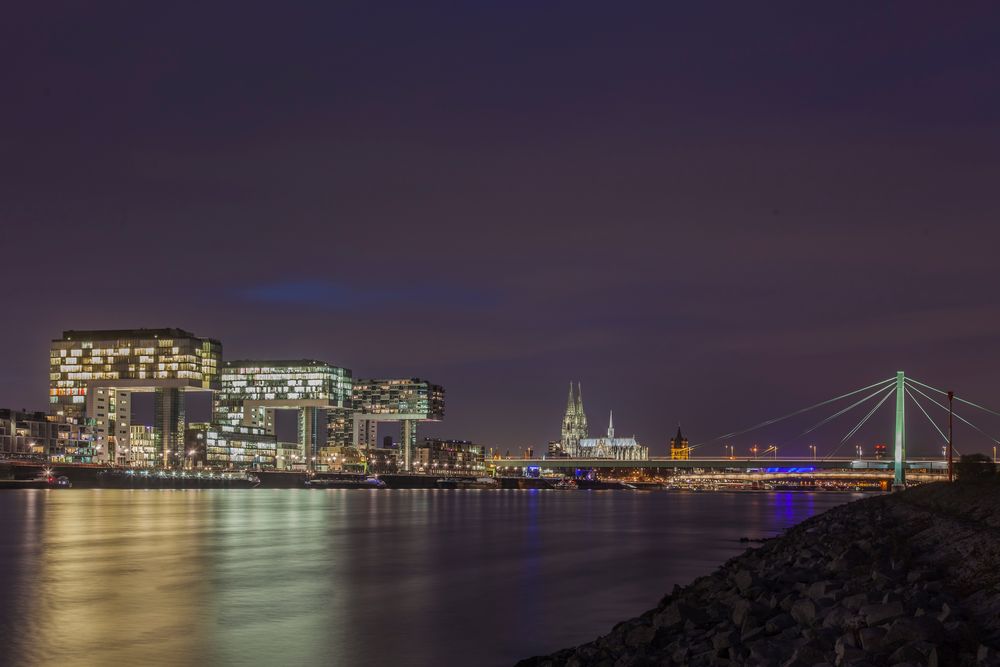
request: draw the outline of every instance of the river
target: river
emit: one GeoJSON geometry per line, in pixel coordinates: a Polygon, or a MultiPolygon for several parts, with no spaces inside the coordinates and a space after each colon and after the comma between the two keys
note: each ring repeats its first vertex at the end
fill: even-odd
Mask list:
{"type": "Polygon", "coordinates": [[[323,665],[509,665],[519,659],[588,641],[655,604],[674,584],[686,584],[747,548],[738,538],[772,536],[802,520],[858,496],[831,493],[427,490],[71,490],[0,491],[0,627],[6,664],[323,665]]]}

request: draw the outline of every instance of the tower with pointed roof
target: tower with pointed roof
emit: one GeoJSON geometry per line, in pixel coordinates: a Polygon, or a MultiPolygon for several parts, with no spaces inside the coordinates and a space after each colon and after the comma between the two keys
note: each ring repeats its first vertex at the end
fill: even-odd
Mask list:
{"type": "Polygon", "coordinates": [[[582,389],[578,383],[575,392],[573,382],[570,381],[566,412],[562,423],[561,440],[563,451],[573,457],[578,454],[580,439],[588,437],[588,428],[582,400],[582,389]]]}
{"type": "Polygon", "coordinates": [[[684,437],[681,431],[680,425],[678,423],[677,433],[670,441],[670,455],[671,459],[688,459],[690,456],[690,449],[688,439],[684,437]]]}

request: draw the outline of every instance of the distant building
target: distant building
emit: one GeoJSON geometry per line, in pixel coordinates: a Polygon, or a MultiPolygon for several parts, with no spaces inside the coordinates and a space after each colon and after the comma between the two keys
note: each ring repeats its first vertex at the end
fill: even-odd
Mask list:
{"type": "Polygon", "coordinates": [[[20,411],[8,409],[0,409],[0,457],[43,460],[61,463],[89,463],[94,461],[95,453],[92,435],[88,429],[71,418],[48,415],[39,411],[20,411]]]}
{"type": "Polygon", "coordinates": [[[567,406],[562,425],[561,436],[562,449],[568,456],[579,456],[579,444],[581,440],[589,437],[589,433],[586,416],[584,411],[582,399],[582,388],[578,382],[575,396],[573,385],[570,381],[567,406]]]}
{"type": "Polygon", "coordinates": [[[373,449],[377,447],[377,428],[379,422],[399,422],[401,430],[399,461],[403,470],[411,470],[414,462],[414,452],[417,442],[417,423],[424,421],[441,421],[445,415],[444,388],[419,378],[396,378],[392,379],[361,379],[354,381],[351,445],[373,449]]]}
{"type": "Polygon", "coordinates": [[[670,441],[670,459],[685,460],[690,458],[690,449],[688,439],[684,437],[681,431],[680,425],[678,425],[677,433],[670,441]]]}
{"type": "Polygon", "coordinates": [[[233,426],[228,424],[208,423],[190,424],[185,431],[185,449],[182,457],[186,467],[206,467],[220,469],[259,468],[274,468],[276,463],[277,438],[261,427],[243,426],[233,426]]]}
{"type": "Polygon", "coordinates": [[[424,438],[415,450],[414,464],[417,469],[421,468],[428,473],[436,470],[475,473],[485,469],[485,446],[476,444],[470,441],[434,439],[424,438]]]}
{"type": "Polygon", "coordinates": [[[619,438],[614,436],[613,413],[609,418],[609,425],[606,437],[598,438],[585,438],[580,440],[577,455],[581,458],[604,458],[622,460],[648,460],[648,448],[638,444],[634,436],[629,438],[619,438]]]}
{"type": "Polygon", "coordinates": [[[152,427],[143,425],[131,425],[130,430],[130,435],[127,446],[125,447],[126,465],[133,467],[155,467],[161,463],[161,458],[158,454],[152,427]]]}
{"type": "Polygon", "coordinates": [[[296,466],[305,466],[305,462],[302,456],[300,447],[298,443],[290,442],[276,442],[276,456],[275,467],[279,470],[289,470],[296,466]]]}
{"type": "Polygon", "coordinates": [[[122,458],[117,450],[127,449],[130,435],[130,397],[132,392],[154,392],[154,442],[164,465],[173,462],[183,446],[184,414],[183,391],[218,390],[218,372],[222,351],[221,343],[215,339],[197,337],[189,332],[174,328],[142,329],[64,331],[60,339],[52,340],[50,347],[50,403],[52,412],[92,427],[98,439],[94,441],[95,459],[104,462],[120,462],[122,458]]]}
{"type": "Polygon", "coordinates": [[[563,444],[558,441],[549,441],[547,447],[547,457],[550,458],[564,457],[569,455],[563,450],[563,444]]]}
{"type": "Polygon", "coordinates": [[[225,362],[221,372],[221,387],[214,404],[214,421],[220,425],[258,428],[271,435],[275,436],[275,411],[284,409],[297,411],[299,448],[303,462],[312,465],[325,457],[331,416],[346,423],[351,408],[352,374],[350,370],[312,359],[291,360],[238,360],[225,362]]]}

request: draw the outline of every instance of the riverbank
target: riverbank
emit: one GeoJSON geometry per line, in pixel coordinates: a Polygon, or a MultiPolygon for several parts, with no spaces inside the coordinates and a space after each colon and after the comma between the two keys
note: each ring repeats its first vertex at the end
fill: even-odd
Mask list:
{"type": "Polygon", "coordinates": [[[728,561],[715,572],[684,587],[677,587],[652,610],[615,626],[610,633],[588,644],[520,661],[519,667],[662,665],[786,665],[790,667],[822,665],[1000,665],[1000,485],[985,486],[936,483],[913,488],[903,493],[859,500],[804,521],[783,535],[728,561]]]}

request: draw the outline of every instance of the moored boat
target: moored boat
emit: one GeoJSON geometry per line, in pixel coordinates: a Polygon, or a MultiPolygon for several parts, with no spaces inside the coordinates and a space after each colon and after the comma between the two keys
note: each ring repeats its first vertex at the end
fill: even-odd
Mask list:
{"type": "Polygon", "coordinates": [[[0,489],[49,489],[70,488],[73,486],[67,476],[55,476],[50,473],[44,473],[32,479],[4,479],[0,480],[0,489]]]}
{"type": "Polygon", "coordinates": [[[340,476],[336,477],[313,478],[304,482],[306,488],[321,489],[381,489],[386,488],[385,482],[374,476],[340,476]]]}

